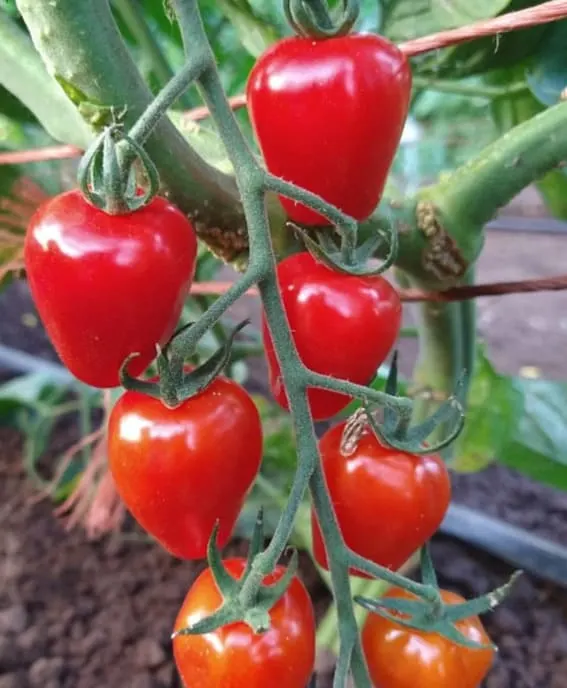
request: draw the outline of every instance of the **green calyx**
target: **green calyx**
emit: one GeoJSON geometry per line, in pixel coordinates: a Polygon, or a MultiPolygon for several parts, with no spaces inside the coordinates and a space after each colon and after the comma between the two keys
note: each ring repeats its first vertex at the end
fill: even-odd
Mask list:
{"type": "Polygon", "coordinates": [[[290,221],[289,225],[303,242],[306,248],[315,259],[323,263],[332,270],[346,275],[362,277],[378,276],[390,268],[396,259],[398,250],[398,233],[392,228],[377,231],[359,246],[352,245],[350,235],[342,235],[339,247],[334,238],[332,229],[329,227],[311,232],[290,221]],[[376,266],[369,265],[369,261],[375,262],[375,256],[378,249],[385,244],[387,245],[387,256],[376,266]]]}
{"type": "Polygon", "coordinates": [[[436,633],[456,644],[473,650],[486,649],[494,650],[495,646],[474,642],[464,635],[455,624],[465,619],[493,610],[508,594],[521,572],[515,572],[507,583],[493,591],[477,598],[459,604],[449,605],[443,603],[428,547],[426,545],[421,552],[421,563],[422,579],[424,587],[422,595],[417,599],[386,597],[374,600],[360,596],[355,597],[355,602],[367,610],[401,626],[429,633],[436,633]]]}
{"type": "Polygon", "coordinates": [[[300,36],[318,39],[328,39],[348,34],[358,19],[360,8],[359,0],[343,0],[340,7],[334,12],[329,11],[325,0],[284,0],[284,9],[288,22],[295,32],[300,36]]]}
{"type": "Polygon", "coordinates": [[[199,366],[190,370],[185,370],[184,361],[194,354],[193,350],[187,351],[184,356],[172,355],[172,349],[176,343],[194,324],[191,323],[179,330],[163,349],[158,349],[157,363],[158,371],[158,379],[154,381],[134,378],[127,373],[128,365],[139,354],[132,354],[123,363],[119,375],[122,386],[129,391],[135,391],[161,400],[165,406],[172,409],[176,408],[189,399],[200,393],[222,373],[229,362],[235,337],[250,322],[246,320],[236,326],[223,344],[212,356],[199,366]]]}
{"type": "Polygon", "coordinates": [[[94,206],[112,215],[133,212],[146,205],[154,198],[159,189],[159,175],[155,166],[142,146],[129,136],[123,133],[117,125],[110,125],[98,136],[83,156],[78,169],[78,185],[86,199],[94,206]],[[143,194],[139,194],[135,168],[136,160],[141,162],[148,185],[143,194]],[[121,141],[128,151],[127,160],[122,156],[118,146],[121,141]]]}
{"type": "MultiPolygon", "coordinates": [[[[419,455],[439,452],[451,443],[461,432],[465,420],[464,408],[465,374],[458,381],[453,395],[446,400],[433,414],[417,425],[410,426],[413,409],[413,404],[384,404],[381,399],[376,399],[368,395],[362,398],[362,407],[348,420],[342,442],[347,442],[355,446],[362,430],[369,426],[372,431],[382,444],[406,452],[419,455]],[[444,433],[434,444],[427,444],[426,440],[442,425],[444,433]],[[374,416],[377,407],[383,409],[383,422],[379,423],[374,416]]],[[[397,397],[398,355],[395,351],[390,368],[385,390],[387,396],[394,401],[397,397]]]]}
{"type": "Polygon", "coordinates": [[[246,568],[242,577],[238,580],[232,577],[225,568],[217,543],[218,523],[213,530],[208,546],[207,557],[209,566],[216,584],[223,598],[222,606],[214,613],[190,627],[176,631],[172,637],[209,633],[226,624],[240,622],[244,622],[256,633],[266,632],[270,627],[270,611],[287,590],[298,568],[298,552],[294,550],[284,575],[272,585],[254,585],[251,594],[249,579],[254,576],[255,559],[260,555],[264,543],[263,510],[261,509],[258,513],[251,541],[246,568]]]}

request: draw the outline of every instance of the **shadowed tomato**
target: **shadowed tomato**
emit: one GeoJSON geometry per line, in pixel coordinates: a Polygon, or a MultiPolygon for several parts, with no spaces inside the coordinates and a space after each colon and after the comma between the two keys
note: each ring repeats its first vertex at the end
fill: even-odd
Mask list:
{"type": "MultiPolygon", "coordinates": [[[[318,262],[307,252],[291,255],[277,266],[277,275],[284,306],[293,338],[302,362],[313,371],[360,384],[366,384],[372,380],[395,342],[401,324],[401,304],[396,290],[382,277],[355,277],[338,273],[318,262]]],[[[311,389],[307,392],[313,419],[320,420],[332,417],[348,405],[351,398],[335,392],[319,389],[311,389]]],[[[269,370],[271,390],[277,402],[284,408],[289,408],[279,366],[265,320],[263,321],[263,335],[269,370]]]]}
{"type": "MultiPolygon", "coordinates": [[[[361,437],[355,450],[346,457],[341,451],[341,442],[345,425],[344,421],[329,430],[320,440],[320,451],[324,474],[339,526],[346,543],[354,552],[380,565],[393,570],[399,569],[438,529],[448,508],[451,492],[449,474],[441,458],[435,455],[418,456],[383,446],[369,428],[361,437]]],[[[314,553],[319,565],[329,568],[321,532],[314,512],[312,522],[314,553]]]]}
{"type": "MultiPolygon", "coordinates": [[[[362,635],[363,649],[373,683],[378,688],[478,688],[492,665],[494,654],[492,649],[471,649],[460,646],[437,634],[410,629],[374,614],[369,614],[363,628],[362,635]]],[[[490,640],[477,616],[456,622],[456,627],[468,640],[481,644],[490,644],[490,640]]],[[[442,590],[443,601],[447,604],[458,604],[465,601],[461,596],[442,590]]],[[[410,593],[397,589],[388,592],[387,597],[415,599],[410,593]]]]}
{"type": "MultiPolygon", "coordinates": [[[[275,175],[317,194],[358,220],[366,219],[378,205],[389,169],[400,140],[408,110],[411,90],[411,73],[407,60],[397,47],[379,35],[353,35],[323,40],[297,37],[281,40],[260,57],[250,75],[247,90],[248,105],[254,129],[268,169],[275,175]]],[[[287,199],[281,200],[290,217],[297,222],[310,225],[329,225],[327,219],[302,205],[287,199]]]]}
{"type": "MultiPolygon", "coordinates": [[[[307,592],[298,578],[294,577],[288,589],[270,611],[271,629],[262,634],[256,634],[245,623],[233,623],[203,635],[177,636],[173,642],[174,655],[177,668],[187,688],[305,688],[313,670],[315,655],[315,632],[313,608],[307,592]]],[[[190,626],[213,613],[221,606],[222,597],[208,568],[197,579],[187,594],[175,623],[175,631],[190,626]]],[[[223,563],[234,578],[241,578],[246,565],[244,559],[229,559],[223,563]]],[[[274,573],[264,579],[266,585],[274,584],[286,571],[279,565],[274,573]]]]}
{"type": "Polygon", "coordinates": [[[259,470],[262,454],[262,430],[259,415],[253,400],[241,386],[229,379],[218,377],[202,392],[174,409],[167,409],[160,400],[132,391],[126,392],[112,409],[108,430],[108,448],[109,464],[118,492],[135,519],[173,555],[185,559],[205,558],[207,544],[215,523],[219,520],[219,546],[224,546],[229,538],[247,493],[259,470]]]}
{"type": "Polygon", "coordinates": [[[62,361],[75,376],[86,384],[101,388],[117,386],[119,369],[129,354],[141,354],[129,366],[130,375],[139,375],[156,356],[156,344],[164,345],[173,333],[194,275],[197,245],[195,233],[191,224],[181,212],[164,198],[156,197],[144,208],[124,215],[109,215],[89,204],[77,189],[59,195],[40,206],[30,222],[25,243],[25,266],[32,295],[47,333],[62,361]]]}

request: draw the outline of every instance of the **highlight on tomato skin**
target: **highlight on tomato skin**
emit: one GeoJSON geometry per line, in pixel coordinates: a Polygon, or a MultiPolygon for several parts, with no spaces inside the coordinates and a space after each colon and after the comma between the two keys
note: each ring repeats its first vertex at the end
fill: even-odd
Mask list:
{"type": "MultiPolygon", "coordinates": [[[[402,308],[398,293],[385,278],[350,276],[333,271],[305,251],[287,257],[277,265],[277,278],[292,337],[303,364],[315,372],[361,384],[369,384],[395,343],[401,326],[402,308]]],[[[347,396],[331,391],[313,388],[308,390],[308,400],[313,419],[320,420],[331,418],[345,408],[352,400],[347,396]]],[[[280,406],[287,410],[289,406],[271,336],[264,317],[262,325],[263,338],[268,365],[271,392],[280,406]]]]}
{"type": "Polygon", "coordinates": [[[129,390],[118,400],[111,413],[108,426],[108,462],[117,490],[124,503],[138,523],[174,556],[190,560],[201,559],[206,556],[208,542],[215,524],[219,522],[218,544],[221,548],[228,542],[241,509],[260,468],[263,445],[263,433],[259,413],[253,400],[243,387],[228,378],[218,377],[200,393],[173,409],[166,408],[160,400],[129,390]]]}
{"type": "MultiPolygon", "coordinates": [[[[409,108],[411,89],[411,70],[405,55],[386,38],[376,35],[353,34],[322,40],[300,37],[286,38],[277,42],[259,58],[250,74],[247,87],[247,100],[254,132],[270,172],[316,194],[359,221],[368,218],[379,203],[390,167],[399,144],[409,108]]],[[[281,201],[290,218],[300,224],[316,226],[330,225],[328,219],[295,201],[282,197],[281,201]]]]}
{"type": "Polygon", "coordinates": [[[48,335],[62,361],[74,376],[86,384],[100,388],[119,386],[119,370],[128,355],[139,353],[129,366],[130,375],[136,376],[143,372],[156,355],[156,344],[164,345],[174,332],[194,276],[197,253],[196,235],[192,225],[183,213],[163,197],[155,197],[146,207],[121,215],[110,215],[88,203],[77,189],[54,196],[39,207],[31,220],[25,237],[24,254],[26,272],[32,296],[48,335]]]}
{"type": "MultiPolygon", "coordinates": [[[[384,446],[369,427],[365,429],[353,451],[345,456],[341,449],[346,420],[329,429],[321,439],[319,445],[324,476],[340,530],[346,543],[354,552],[375,563],[391,570],[397,570],[421,547],[427,542],[440,526],[450,504],[451,488],[449,473],[443,460],[438,455],[415,455],[384,446]]],[[[319,564],[327,570],[328,564],[324,541],[314,510],[312,510],[312,528],[314,556],[319,564]]],[[[364,573],[353,569],[352,574],[366,577],[364,573]]]]}
{"type": "MultiPolygon", "coordinates": [[[[174,658],[178,670],[187,688],[265,688],[272,686],[279,688],[305,688],[311,676],[315,660],[315,622],[312,604],[306,589],[298,577],[294,577],[289,587],[280,600],[270,609],[271,629],[262,634],[256,634],[243,622],[226,625],[208,634],[176,636],[173,641],[174,658]]],[[[206,569],[191,586],[175,621],[174,630],[185,628],[210,615],[220,607],[222,599],[210,569],[206,569]]],[[[236,558],[223,561],[230,575],[238,579],[242,577],[246,564],[245,559],[236,558]]],[[[275,572],[263,580],[266,585],[274,584],[285,573],[285,567],[278,566],[275,572]]]]}
{"type": "MultiPolygon", "coordinates": [[[[361,636],[365,656],[373,684],[377,688],[478,688],[492,666],[495,652],[491,649],[470,649],[456,644],[440,635],[407,628],[370,612],[364,624],[361,636]]],[[[491,644],[490,640],[479,618],[475,616],[456,622],[456,628],[468,639],[479,644],[491,644]]],[[[458,604],[465,601],[461,596],[442,589],[441,594],[444,604],[458,604]]],[[[391,589],[385,596],[409,599],[417,599],[412,594],[400,589],[391,589]]]]}

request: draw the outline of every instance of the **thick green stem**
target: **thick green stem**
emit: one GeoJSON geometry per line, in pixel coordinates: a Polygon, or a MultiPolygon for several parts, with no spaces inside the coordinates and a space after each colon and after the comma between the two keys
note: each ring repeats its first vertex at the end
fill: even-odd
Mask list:
{"type": "Polygon", "coordinates": [[[567,159],[567,101],[546,110],[512,129],[484,150],[474,159],[437,184],[420,192],[422,214],[418,221],[424,233],[438,243],[437,252],[444,249],[446,260],[445,269],[433,270],[434,276],[444,281],[449,287],[451,275],[454,283],[462,278],[482,248],[484,227],[500,207],[506,204],[524,188],[567,159]],[[451,240],[440,243],[445,236],[451,240]]]}
{"type": "MultiPolygon", "coordinates": [[[[132,34],[137,43],[149,61],[153,73],[162,88],[173,76],[173,72],[153,33],[145,19],[141,5],[133,0],[113,0],[113,5],[132,34]]],[[[182,96],[180,100],[184,106],[190,107],[190,100],[182,96]]]]}
{"type": "MultiPolygon", "coordinates": [[[[418,306],[419,324],[419,356],[414,372],[414,382],[416,389],[416,403],[414,407],[414,421],[420,422],[439,406],[443,397],[448,397],[454,389],[456,381],[463,369],[463,353],[461,307],[459,303],[438,303],[426,302],[418,306]]],[[[442,433],[442,427],[437,431],[442,433]]]]}
{"type": "MultiPolygon", "coordinates": [[[[39,0],[18,0],[17,4],[34,42],[49,71],[64,87],[85,119],[93,126],[106,125],[113,112],[115,117],[120,116],[127,128],[138,120],[152,100],[152,94],[142,78],[117,28],[107,0],[58,0],[54,2],[39,0]]],[[[208,164],[192,150],[183,137],[167,118],[163,118],[147,143],[147,151],[159,170],[163,181],[177,205],[193,217],[199,230],[215,227],[232,231],[243,227],[243,218],[234,180],[208,164]]]]}

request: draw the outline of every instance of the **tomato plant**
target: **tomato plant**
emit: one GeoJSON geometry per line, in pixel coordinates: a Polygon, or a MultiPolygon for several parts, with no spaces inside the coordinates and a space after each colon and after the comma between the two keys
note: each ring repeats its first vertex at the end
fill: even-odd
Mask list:
{"type": "MultiPolygon", "coordinates": [[[[395,342],[401,324],[401,304],[395,289],[383,277],[360,277],[341,274],[318,262],[308,253],[298,253],[285,259],[277,266],[277,275],[284,306],[298,354],[305,365],[316,372],[362,384],[368,383],[374,376],[395,342]]],[[[312,416],[318,420],[332,417],[348,405],[350,398],[342,394],[320,389],[310,389],[308,395],[312,416]]],[[[263,334],[269,369],[271,391],[281,407],[288,408],[287,398],[269,330],[264,319],[263,334]]]]}
{"type": "MultiPolygon", "coordinates": [[[[371,612],[366,619],[362,632],[363,648],[373,684],[380,688],[453,688],[478,688],[492,665],[494,654],[492,649],[472,649],[461,646],[435,633],[410,629],[371,612]]],[[[482,645],[490,645],[490,640],[477,616],[457,621],[454,626],[469,640],[482,645]]],[[[443,602],[449,605],[462,603],[465,599],[449,591],[441,591],[443,602]]],[[[412,594],[397,588],[386,593],[388,597],[416,599],[412,594]]]]}
{"type": "Polygon", "coordinates": [[[176,556],[187,559],[203,558],[215,522],[219,520],[219,544],[224,547],[229,538],[247,493],[257,475],[262,455],[262,430],[259,414],[249,394],[234,381],[219,376],[201,392],[174,409],[168,409],[157,399],[132,391],[127,392],[119,399],[110,416],[108,432],[108,453],[110,466],[119,494],[136,520],[170,552],[176,556]]]}
{"type": "MultiPolygon", "coordinates": [[[[272,173],[317,194],[358,220],[366,219],[378,205],[389,169],[399,142],[408,111],[411,87],[411,72],[405,56],[389,41],[377,35],[352,35],[324,40],[297,37],[280,40],[258,60],[250,75],[247,88],[249,109],[255,132],[268,168],[272,173]]],[[[328,225],[328,220],[307,207],[284,197],[282,203],[292,220],[309,225],[328,225]]]]}
{"type": "MultiPolygon", "coordinates": [[[[315,626],[313,609],[308,593],[298,578],[294,577],[288,589],[270,611],[271,627],[266,633],[256,635],[244,622],[229,624],[207,634],[178,636],[173,641],[175,661],[179,672],[187,688],[264,688],[271,685],[281,688],[305,688],[313,670],[315,654],[315,626]]],[[[188,627],[216,612],[222,601],[222,597],[216,585],[210,569],[206,569],[197,579],[188,592],[175,623],[175,630],[188,627]]],[[[246,564],[245,559],[230,559],[223,562],[229,574],[238,579],[242,577],[246,564]]],[[[265,585],[271,585],[281,578],[285,570],[281,565],[263,581],[265,585]]]]}
{"type": "Polygon", "coordinates": [[[118,372],[125,359],[132,353],[141,354],[129,365],[129,372],[134,376],[143,371],[155,356],[157,344],[164,345],[174,331],[193,278],[197,247],[196,237],[191,223],[181,212],[164,198],[156,197],[144,208],[123,215],[109,215],[89,204],[77,189],[59,195],[40,206],[30,222],[25,243],[25,266],[32,295],[46,330],[62,361],[79,380],[96,387],[113,387],[119,384],[118,372]]]}
{"type": "MultiPolygon", "coordinates": [[[[341,450],[342,437],[346,423],[342,422],[330,429],[319,442],[324,475],[339,526],[346,543],[353,551],[378,564],[393,570],[397,569],[434,534],[440,525],[447,510],[451,494],[449,474],[441,458],[435,455],[414,455],[383,446],[371,430],[367,429],[361,436],[355,449],[346,457],[341,450]]],[[[326,552],[317,519],[313,513],[312,518],[313,543],[315,556],[321,566],[328,568],[326,552]]]]}

